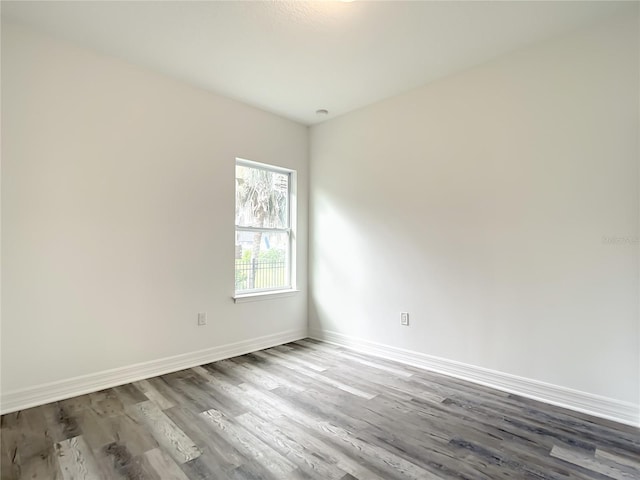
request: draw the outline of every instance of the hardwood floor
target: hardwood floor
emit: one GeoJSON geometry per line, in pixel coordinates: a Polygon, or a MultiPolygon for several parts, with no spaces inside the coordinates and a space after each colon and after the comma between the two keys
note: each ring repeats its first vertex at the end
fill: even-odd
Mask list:
{"type": "Polygon", "coordinates": [[[580,414],[462,381],[307,339],[275,348],[2,416],[1,479],[270,479],[373,480],[410,479],[640,479],[640,430],[580,414]]]}

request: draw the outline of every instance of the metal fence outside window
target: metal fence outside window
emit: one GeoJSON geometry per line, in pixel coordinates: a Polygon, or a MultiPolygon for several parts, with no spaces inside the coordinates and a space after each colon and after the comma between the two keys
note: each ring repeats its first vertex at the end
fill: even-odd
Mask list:
{"type": "Polygon", "coordinates": [[[266,289],[286,286],[286,272],[287,266],[285,261],[279,261],[259,260],[254,259],[250,260],[236,260],[235,267],[235,285],[236,291],[250,290],[255,289],[266,289]]]}

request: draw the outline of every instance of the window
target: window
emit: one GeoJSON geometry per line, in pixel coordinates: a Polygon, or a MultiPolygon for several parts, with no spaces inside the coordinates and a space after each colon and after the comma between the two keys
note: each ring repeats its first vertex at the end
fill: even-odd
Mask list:
{"type": "Polygon", "coordinates": [[[292,199],[295,186],[295,171],[244,160],[236,159],[235,255],[235,288],[236,296],[246,294],[294,289],[294,249],[295,203],[292,199]]]}

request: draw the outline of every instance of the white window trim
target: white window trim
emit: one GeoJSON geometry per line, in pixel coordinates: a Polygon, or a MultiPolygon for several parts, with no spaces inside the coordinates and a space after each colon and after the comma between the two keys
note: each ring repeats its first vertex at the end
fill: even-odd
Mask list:
{"type": "Polygon", "coordinates": [[[273,290],[242,294],[238,294],[233,297],[234,303],[242,303],[259,301],[275,299],[293,296],[297,294],[300,291],[296,289],[284,289],[282,290],[273,290]]]}
{"type": "Polygon", "coordinates": [[[264,169],[289,175],[289,228],[285,229],[265,228],[243,227],[236,225],[234,232],[239,230],[252,231],[288,232],[289,236],[289,255],[288,257],[289,285],[282,288],[246,291],[242,292],[234,292],[233,299],[235,303],[242,303],[263,300],[267,300],[295,295],[300,290],[297,290],[297,216],[297,172],[291,169],[244,159],[237,157],[234,164],[248,167],[264,169]]]}

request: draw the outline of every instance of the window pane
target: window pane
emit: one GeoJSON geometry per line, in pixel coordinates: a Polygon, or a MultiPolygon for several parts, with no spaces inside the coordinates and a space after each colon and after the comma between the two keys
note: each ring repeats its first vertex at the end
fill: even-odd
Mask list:
{"type": "Polygon", "coordinates": [[[289,228],[288,210],[289,182],[289,174],[282,173],[236,164],[236,225],[245,227],[268,228],[289,228]]]}
{"type": "Polygon", "coordinates": [[[283,233],[236,231],[235,290],[240,291],[259,290],[289,288],[290,284],[288,263],[289,241],[289,233],[283,233]]]}

